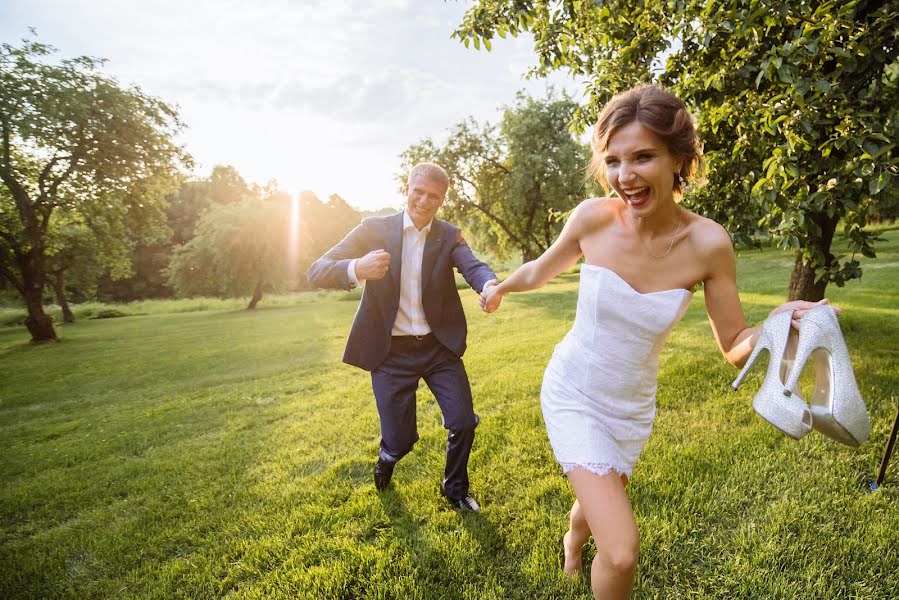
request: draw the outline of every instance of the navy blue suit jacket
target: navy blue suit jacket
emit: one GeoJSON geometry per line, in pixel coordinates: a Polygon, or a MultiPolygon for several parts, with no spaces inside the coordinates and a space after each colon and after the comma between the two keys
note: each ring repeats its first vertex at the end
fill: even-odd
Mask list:
{"type": "MultiPolygon", "coordinates": [[[[385,249],[391,256],[389,272],[382,279],[367,281],[346,345],[343,361],[369,371],[376,369],[385,359],[390,351],[391,335],[399,305],[403,231],[403,212],[388,216],[366,218],[341,241],[327,252],[310,267],[307,276],[313,286],[324,288],[351,289],[347,269],[350,261],[378,249],[385,249]]],[[[455,266],[475,292],[480,293],[485,283],[496,278],[492,270],[476,258],[462,236],[459,228],[447,222],[434,218],[425,243],[422,268],[422,304],[427,321],[437,340],[460,358],[466,349],[467,325],[453,272],[455,266]]]]}

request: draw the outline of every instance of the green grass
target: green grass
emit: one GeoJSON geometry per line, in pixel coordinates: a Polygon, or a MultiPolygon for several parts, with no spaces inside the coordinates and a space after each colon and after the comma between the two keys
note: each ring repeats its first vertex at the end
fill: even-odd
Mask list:
{"type": "MultiPolygon", "coordinates": [[[[248,295],[246,298],[198,298],[147,300],[111,304],[94,301],[69,305],[77,320],[107,318],[111,316],[104,316],[103,312],[114,312],[116,316],[138,316],[167,313],[171,313],[239,310],[246,307],[249,301],[248,295]]],[[[275,295],[265,295],[260,306],[287,306],[317,301],[321,298],[339,296],[351,297],[352,293],[325,291],[317,291],[275,295]]],[[[19,306],[0,306],[0,327],[23,326],[27,314],[24,308],[19,306]]],[[[63,321],[61,308],[57,305],[51,305],[45,310],[58,324],[63,321]]]]}
{"type": "MultiPolygon", "coordinates": [[[[470,465],[474,492],[485,508],[480,515],[459,514],[444,504],[438,493],[445,441],[438,408],[423,385],[419,403],[420,443],[397,468],[391,488],[378,495],[370,476],[380,434],[368,374],[340,363],[343,343],[357,305],[340,294],[313,294],[310,301],[286,302],[249,312],[237,305],[199,312],[172,312],[148,302],[145,316],[92,320],[61,326],[59,343],[32,345],[23,328],[0,328],[0,598],[13,598],[590,598],[587,581],[570,582],[560,577],[559,550],[573,493],[553,460],[538,407],[542,372],[553,348],[571,325],[576,302],[577,274],[566,274],[539,291],[508,297],[498,314],[480,314],[473,293],[463,293],[470,329],[467,364],[481,420],[470,465]]],[[[874,494],[863,490],[862,479],[875,473],[898,405],[899,232],[889,230],[861,280],[827,292],[844,310],[842,324],[874,426],[869,443],[854,451],[814,433],[799,441],[788,440],[754,414],[749,404],[765,370],[757,367],[738,393],[728,391],[736,372],[719,358],[698,293],[664,351],[660,373],[658,421],[628,489],[642,536],[636,598],[893,598],[899,581],[899,456],[884,487],[874,494]]],[[[748,318],[757,322],[782,300],[792,262],[785,254],[770,251],[743,253],[739,260],[741,292],[748,318]]]]}

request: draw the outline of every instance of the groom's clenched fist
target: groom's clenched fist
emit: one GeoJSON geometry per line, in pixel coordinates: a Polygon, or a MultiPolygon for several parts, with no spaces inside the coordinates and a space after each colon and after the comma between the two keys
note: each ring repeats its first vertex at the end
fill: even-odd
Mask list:
{"type": "Polygon", "coordinates": [[[384,277],[389,268],[390,258],[390,254],[381,248],[370,252],[355,262],[355,273],[358,280],[378,280],[384,277]]]}

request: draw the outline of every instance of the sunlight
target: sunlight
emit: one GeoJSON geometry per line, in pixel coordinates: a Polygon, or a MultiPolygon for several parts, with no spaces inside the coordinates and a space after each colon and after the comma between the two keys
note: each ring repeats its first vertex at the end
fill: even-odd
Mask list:
{"type": "Polygon", "coordinates": [[[287,266],[290,279],[293,281],[297,275],[296,271],[299,259],[300,235],[300,202],[298,197],[292,197],[290,206],[289,227],[287,242],[287,266]]]}

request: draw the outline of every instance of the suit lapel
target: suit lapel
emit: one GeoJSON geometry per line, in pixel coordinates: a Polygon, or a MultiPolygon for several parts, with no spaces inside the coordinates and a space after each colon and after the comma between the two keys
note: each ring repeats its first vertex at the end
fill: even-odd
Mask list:
{"type": "Polygon", "coordinates": [[[391,258],[389,270],[397,296],[400,294],[400,282],[402,262],[403,220],[403,213],[401,212],[392,218],[385,239],[386,249],[389,253],[391,258]]]}
{"type": "Polygon", "coordinates": [[[421,282],[422,296],[428,284],[438,256],[443,236],[442,228],[438,220],[434,219],[430,230],[426,240],[423,255],[421,282]]]}

